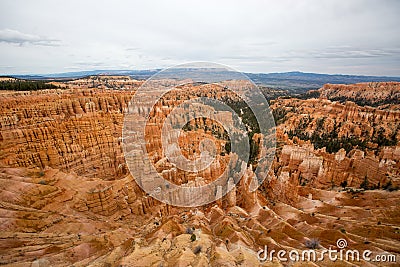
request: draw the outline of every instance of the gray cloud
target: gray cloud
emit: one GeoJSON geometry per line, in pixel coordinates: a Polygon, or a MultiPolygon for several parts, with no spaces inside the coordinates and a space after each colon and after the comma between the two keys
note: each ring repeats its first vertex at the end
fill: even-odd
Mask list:
{"type": "Polygon", "coordinates": [[[305,54],[311,57],[325,59],[336,59],[340,58],[344,59],[365,58],[391,57],[400,55],[400,49],[382,49],[378,48],[372,49],[367,48],[365,49],[346,47],[348,48],[336,49],[328,49],[324,51],[312,51],[305,54]]]}
{"type": "Polygon", "coordinates": [[[23,33],[16,30],[8,29],[2,29],[4,30],[0,30],[0,42],[1,42],[16,44],[22,45],[25,44],[40,45],[45,46],[58,46],[60,42],[59,40],[49,38],[31,34],[23,33]]]}
{"type": "Polygon", "coordinates": [[[367,48],[363,49],[359,48],[355,48],[348,46],[343,46],[341,47],[333,47],[324,49],[316,50],[311,49],[303,50],[295,50],[283,52],[272,56],[260,56],[256,54],[240,54],[229,56],[222,56],[221,59],[235,60],[240,61],[250,61],[254,62],[262,60],[272,62],[284,62],[296,60],[319,59],[335,60],[342,59],[372,59],[400,57],[400,49],[378,49],[380,48],[373,49],[367,48]]]}

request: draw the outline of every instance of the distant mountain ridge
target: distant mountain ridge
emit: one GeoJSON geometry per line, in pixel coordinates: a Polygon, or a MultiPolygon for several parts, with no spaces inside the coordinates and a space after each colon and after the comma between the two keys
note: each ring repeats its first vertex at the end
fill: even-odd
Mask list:
{"type": "MultiPolygon", "coordinates": [[[[339,74],[330,74],[308,73],[297,71],[291,71],[293,72],[271,73],[243,73],[257,84],[267,87],[283,89],[298,93],[302,93],[309,90],[321,88],[325,84],[351,84],[365,82],[378,82],[395,81],[400,82],[400,77],[378,76],[349,75],[339,74]]],[[[73,79],[95,75],[123,75],[130,76],[135,79],[147,79],[153,75],[160,71],[160,69],[153,69],[151,70],[98,70],[71,72],[48,74],[16,75],[6,75],[8,76],[23,79],[43,80],[62,79],[73,79]]],[[[176,74],[179,78],[181,70],[177,70],[176,74]]],[[[185,71],[193,71],[193,69],[186,69],[185,71]]],[[[220,72],[222,73],[227,71],[225,70],[220,72]]]]}

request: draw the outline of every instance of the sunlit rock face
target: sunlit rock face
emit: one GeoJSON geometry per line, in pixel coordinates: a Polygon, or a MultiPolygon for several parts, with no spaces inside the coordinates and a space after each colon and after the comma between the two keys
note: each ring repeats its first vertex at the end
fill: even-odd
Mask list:
{"type": "Polygon", "coordinates": [[[121,142],[122,120],[124,111],[133,93],[126,91],[113,92],[109,90],[105,91],[90,89],[71,89],[67,90],[60,90],[29,92],[19,92],[0,95],[2,104],[1,109],[1,152],[0,159],[3,164],[14,167],[42,167],[49,166],[88,177],[97,177],[105,179],[117,179],[123,177],[127,172],[120,144],[121,142]]]}
{"type": "MultiPolygon", "coordinates": [[[[368,249],[376,253],[390,253],[400,257],[399,229],[400,223],[399,192],[400,148],[391,141],[400,139],[397,131],[399,120],[394,106],[365,107],[352,103],[340,103],[324,99],[279,99],[272,102],[272,109],[284,111],[276,130],[278,141],[276,156],[264,182],[256,192],[250,192],[249,187],[255,175],[251,164],[243,166],[244,173],[237,185],[221,199],[201,207],[181,208],[161,203],[144,192],[130,174],[126,165],[121,144],[123,117],[134,91],[107,89],[110,84],[124,88],[134,89],[141,84],[136,81],[114,77],[83,79],[64,84],[70,89],[30,92],[13,92],[1,93],[0,186],[0,263],[9,266],[256,266],[281,266],[288,263],[277,260],[261,264],[256,253],[267,245],[270,250],[307,249],[306,240],[318,238],[321,248],[335,247],[337,238],[346,238],[351,249],[368,249]],[[343,144],[327,147],[323,140],[339,140],[343,144]],[[384,137],[388,143],[379,143],[384,137]]],[[[211,182],[226,168],[229,157],[239,158],[225,150],[226,141],[223,137],[223,129],[214,125],[212,120],[194,120],[181,134],[178,140],[184,156],[193,159],[200,155],[201,139],[207,138],[215,144],[216,160],[206,169],[190,176],[177,169],[161,151],[161,128],[158,123],[185,95],[187,89],[170,95],[154,109],[154,118],[147,127],[149,156],[158,173],[174,184],[201,185],[211,182]]],[[[226,97],[226,92],[210,87],[206,94],[220,98],[226,97]]],[[[334,266],[334,262],[324,261],[315,265],[334,266]]]]}
{"type": "Polygon", "coordinates": [[[362,83],[346,85],[340,84],[327,84],[317,91],[320,93],[320,97],[335,100],[349,100],[360,104],[364,104],[372,106],[378,106],[388,104],[400,104],[399,100],[400,98],[400,82],[371,82],[369,83],[362,83]]]}

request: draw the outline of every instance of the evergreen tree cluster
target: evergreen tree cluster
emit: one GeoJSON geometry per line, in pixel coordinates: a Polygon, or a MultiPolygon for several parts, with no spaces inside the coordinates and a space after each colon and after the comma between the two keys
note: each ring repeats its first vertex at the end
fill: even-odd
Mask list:
{"type": "Polygon", "coordinates": [[[386,130],[382,127],[375,131],[371,138],[363,137],[365,138],[354,136],[346,136],[338,137],[338,130],[341,126],[342,123],[335,122],[333,130],[329,132],[324,130],[325,117],[317,119],[316,123],[316,127],[311,134],[306,131],[308,125],[312,122],[312,118],[309,116],[305,116],[300,121],[294,130],[290,130],[286,132],[291,139],[295,136],[304,141],[309,141],[314,145],[315,149],[319,149],[325,147],[327,152],[331,153],[335,153],[343,148],[348,152],[355,148],[365,151],[367,148],[372,149],[367,145],[370,142],[378,145],[378,149],[384,146],[394,146],[398,143],[396,137],[400,127],[399,125],[387,138],[386,130]]]}
{"type": "Polygon", "coordinates": [[[48,83],[44,81],[37,81],[17,80],[14,80],[10,81],[0,81],[0,90],[21,91],[33,91],[47,89],[55,89],[59,88],[59,87],[50,83],[48,83]]]}

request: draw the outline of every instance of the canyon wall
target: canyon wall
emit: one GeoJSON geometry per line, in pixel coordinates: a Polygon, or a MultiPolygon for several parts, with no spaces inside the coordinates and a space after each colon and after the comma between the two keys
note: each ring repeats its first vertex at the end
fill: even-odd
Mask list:
{"type": "Polygon", "coordinates": [[[30,92],[19,92],[1,93],[0,98],[2,104],[0,112],[1,123],[0,144],[1,153],[0,161],[3,165],[15,167],[37,167],[42,168],[49,166],[88,177],[98,177],[106,179],[116,179],[128,174],[125,164],[120,143],[123,123],[123,114],[134,92],[126,91],[98,90],[86,89],[67,89],[65,90],[53,90],[30,92]]]}

